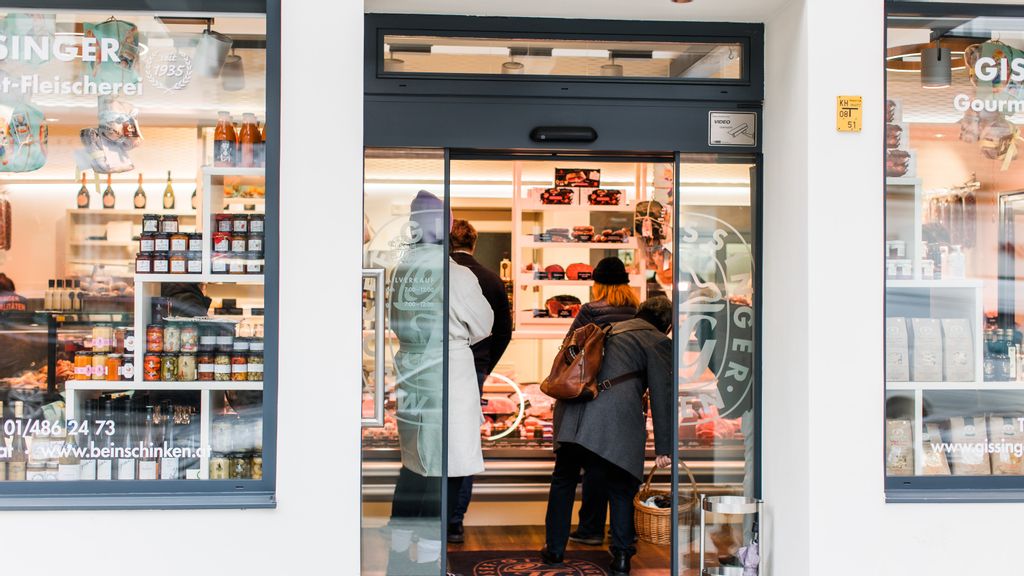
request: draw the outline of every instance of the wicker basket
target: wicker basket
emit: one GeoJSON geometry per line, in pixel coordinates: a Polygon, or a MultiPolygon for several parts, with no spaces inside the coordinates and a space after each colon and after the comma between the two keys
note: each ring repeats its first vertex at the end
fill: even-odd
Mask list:
{"type": "MultiPolygon", "coordinates": [[[[673,516],[671,508],[657,508],[644,505],[644,501],[652,496],[663,495],[671,495],[671,491],[651,490],[651,484],[657,468],[653,467],[642,487],[634,498],[634,519],[636,532],[639,539],[656,545],[671,545],[673,516]]],[[[678,519],[681,525],[688,526],[692,524],[697,504],[697,485],[692,472],[680,458],[679,463],[688,476],[693,491],[687,498],[680,490],[678,519]]]]}

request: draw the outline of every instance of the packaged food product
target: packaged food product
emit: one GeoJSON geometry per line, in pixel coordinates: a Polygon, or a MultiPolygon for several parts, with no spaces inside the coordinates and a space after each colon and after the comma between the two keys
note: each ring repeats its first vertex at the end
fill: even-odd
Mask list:
{"type": "Polygon", "coordinates": [[[1024,475],[1024,433],[1021,429],[1020,415],[990,415],[988,419],[989,429],[989,436],[995,450],[991,456],[992,475],[1008,475],[1017,476],[1024,475]]]}
{"type": "Polygon", "coordinates": [[[573,204],[575,196],[575,192],[569,188],[548,188],[539,196],[543,205],[569,205],[573,204]]]}
{"type": "Polygon", "coordinates": [[[592,280],[593,269],[590,265],[582,263],[575,263],[568,266],[566,270],[566,275],[569,280],[592,280]]]}
{"type": "Polygon", "coordinates": [[[974,357],[972,337],[970,322],[966,319],[942,319],[943,347],[943,357],[945,381],[956,382],[969,382],[974,381],[974,357]]]}
{"type": "Polygon", "coordinates": [[[910,374],[909,344],[906,319],[902,317],[887,317],[886,322],[886,338],[885,342],[886,352],[886,380],[893,382],[904,382],[909,380],[910,374]]]}
{"type": "Polygon", "coordinates": [[[943,365],[941,325],[939,319],[925,318],[913,318],[912,322],[914,341],[912,356],[911,374],[914,381],[923,382],[937,382],[942,380],[942,369],[943,365]]]}
{"type": "Polygon", "coordinates": [[[955,476],[973,476],[990,475],[991,471],[985,417],[965,416],[950,418],[950,436],[952,444],[952,471],[955,476]]]}
{"type": "Polygon", "coordinates": [[[621,202],[622,191],[615,189],[602,189],[598,188],[591,192],[588,196],[588,201],[590,205],[599,206],[612,206],[619,205],[621,202]]]}
{"type": "Polygon", "coordinates": [[[903,419],[888,419],[886,423],[886,471],[888,476],[909,476],[914,474],[913,429],[913,422],[903,419]]]}
{"type": "Polygon", "coordinates": [[[938,424],[930,423],[925,425],[923,432],[922,445],[923,460],[921,474],[924,475],[949,475],[951,473],[946,453],[942,448],[942,438],[940,429],[938,424]]]}

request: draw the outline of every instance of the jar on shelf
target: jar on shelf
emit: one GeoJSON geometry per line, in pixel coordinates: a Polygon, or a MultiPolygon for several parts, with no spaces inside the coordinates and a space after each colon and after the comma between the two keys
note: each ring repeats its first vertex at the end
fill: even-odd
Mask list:
{"type": "Polygon", "coordinates": [[[247,352],[236,352],[238,351],[232,353],[231,360],[231,381],[247,381],[248,377],[247,375],[248,357],[247,352]]]}
{"type": "Polygon", "coordinates": [[[211,256],[211,274],[228,274],[229,262],[230,259],[228,253],[216,253],[211,256]]]}
{"type": "Polygon", "coordinates": [[[251,459],[252,463],[251,468],[251,479],[256,480],[262,480],[263,464],[263,460],[262,455],[258,454],[254,454],[251,459]]]}
{"type": "Polygon", "coordinates": [[[189,235],[183,232],[178,231],[170,235],[170,251],[175,252],[187,252],[189,248],[189,235]]]}
{"type": "Polygon", "coordinates": [[[178,355],[178,375],[177,380],[185,382],[192,382],[198,380],[197,357],[195,354],[183,354],[178,355]]]}
{"type": "Polygon", "coordinates": [[[264,377],[263,356],[262,351],[250,351],[248,355],[247,374],[248,381],[263,381],[264,377]]]}
{"type": "Polygon", "coordinates": [[[209,353],[199,353],[197,357],[197,377],[198,381],[213,381],[215,378],[215,356],[209,353]]]}
{"type": "Polygon", "coordinates": [[[161,324],[148,324],[146,332],[146,352],[164,352],[164,326],[161,324]]]}
{"type": "Polygon", "coordinates": [[[170,353],[164,353],[161,358],[161,380],[171,382],[177,380],[178,370],[178,355],[170,353]]]}
{"type": "Polygon", "coordinates": [[[249,351],[249,338],[239,336],[235,338],[232,347],[232,352],[240,352],[244,353],[249,351]]]}
{"type": "Polygon", "coordinates": [[[147,352],[144,358],[143,369],[143,379],[146,381],[159,381],[162,373],[162,358],[159,352],[147,352]]]}
{"type": "Polygon", "coordinates": [[[152,273],[153,258],[152,254],[138,254],[136,258],[135,271],[138,274],[148,274],[152,273]]]}
{"type": "Polygon", "coordinates": [[[76,352],[74,363],[74,380],[90,380],[92,373],[92,353],[84,351],[76,352]]]}
{"type": "Polygon", "coordinates": [[[226,353],[230,354],[234,349],[234,338],[233,334],[234,330],[232,325],[224,324],[216,324],[216,351],[222,353],[226,353]]]}
{"type": "Polygon", "coordinates": [[[174,215],[164,215],[160,221],[160,231],[169,234],[173,234],[179,232],[179,227],[178,216],[174,215]]]}
{"type": "Polygon", "coordinates": [[[106,369],[107,353],[94,353],[91,355],[92,363],[91,380],[106,380],[106,369]]]}
{"type": "Polygon", "coordinates": [[[163,330],[163,351],[177,353],[181,347],[181,328],[175,323],[168,323],[163,330]]]}
{"type": "Polygon", "coordinates": [[[247,247],[247,234],[244,232],[239,232],[238,231],[231,233],[230,252],[235,255],[241,255],[246,253],[247,247]]]}
{"type": "Polygon", "coordinates": [[[264,266],[262,258],[263,257],[250,254],[246,257],[245,268],[247,274],[264,274],[264,266]]]}
{"type": "Polygon", "coordinates": [[[247,236],[246,252],[251,256],[262,258],[264,251],[264,237],[262,233],[250,232],[247,236]]]}
{"type": "Polygon", "coordinates": [[[265,215],[263,214],[254,213],[249,215],[249,232],[252,233],[263,234],[265,231],[264,225],[265,221],[265,215]]]}
{"type": "Polygon", "coordinates": [[[188,244],[187,251],[192,252],[200,252],[201,254],[203,244],[202,235],[201,233],[189,233],[188,236],[188,244]]]}
{"type": "Polygon", "coordinates": [[[183,353],[195,353],[199,351],[199,327],[195,324],[183,324],[180,329],[180,351],[183,353]]]}
{"type": "Polygon", "coordinates": [[[143,214],[142,231],[144,234],[151,233],[156,233],[160,231],[160,216],[156,214],[143,214]]]}
{"type": "Polygon", "coordinates": [[[105,363],[105,380],[110,381],[119,381],[121,376],[122,355],[116,354],[111,354],[107,356],[105,363]]]}
{"type": "Polygon", "coordinates": [[[229,459],[229,479],[250,479],[252,474],[251,469],[251,462],[249,457],[244,454],[233,454],[229,459]]]}
{"type": "Polygon", "coordinates": [[[215,221],[215,226],[214,231],[219,232],[230,233],[233,228],[233,219],[231,214],[222,213],[214,215],[215,221]]]}
{"type": "Polygon", "coordinates": [[[144,233],[140,236],[139,243],[139,252],[143,254],[148,254],[155,251],[155,247],[156,233],[144,233]]]}
{"type": "Polygon", "coordinates": [[[154,242],[152,252],[166,252],[170,251],[170,239],[171,235],[166,233],[161,232],[153,235],[154,242]]]}
{"type": "Polygon", "coordinates": [[[232,216],[232,232],[235,234],[240,234],[244,235],[248,233],[249,229],[249,216],[244,213],[237,213],[232,216]]]}
{"type": "Polygon", "coordinates": [[[211,456],[209,463],[209,480],[224,480],[229,479],[228,471],[229,467],[229,461],[227,457],[215,454],[211,456]]]}
{"type": "Polygon", "coordinates": [[[183,252],[171,252],[169,258],[169,272],[172,274],[187,274],[187,253],[183,252]]]}
{"type": "Polygon", "coordinates": [[[186,253],[187,261],[187,274],[202,274],[202,255],[200,251],[190,252],[186,253]]]}
{"type": "Polygon", "coordinates": [[[214,359],[214,381],[231,381],[231,371],[232,367],[231,362],[231,355],[228,353],[217,353],[214,359]]]}
{"type": "Polygon", "coordinates": [[[92,328],[92,332],[93,352],[102,353],[108,353],[112,351],[113,345],[113,327],[109,325],[98,324],[92,328]]]}
{"type": "Polygon", "coordinates": [[[170,265],[170,257],[168,252],[157,252],[153,254],[152,263],[152,269],[154,274],[165,274],[169,273],[170,265]]]}
{"type": "Polygon", "coordinates": [[[232,255],[228,262],[228,273],[238,275],[246,273],[246,262],[244,255],[238,254],[240,255],[232,255]]]}
{"type": "Polygon", "coordinates": [[[122,359],[120,374],[120,380],[125,381],[133,381],[134,379],[135,366],[134,357],[132,354],[125,354],[122,359]]]}
{"type": "Polygon", "coordinates": [[[199,332],[199,352],[214,352],[216,349],[217,337],[217,326],[213,324],[203,323],[198,325],[197,325],[199,332]]]}

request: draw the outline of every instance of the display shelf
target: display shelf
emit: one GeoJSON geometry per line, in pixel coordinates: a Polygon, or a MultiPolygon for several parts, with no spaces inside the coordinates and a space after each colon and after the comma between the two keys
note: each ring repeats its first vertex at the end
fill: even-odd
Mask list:
{"type": "Polygon", "coordinates": [[[72,246],[81,247],[100,247],[123,248],[130,249],[135,247],[138,245],[136,241],[128,242],[114,242],[103,240],[83,240],[79,241],[70,241],[68,244],[72,246]]]}
{"type": "Polygon", "coordinates": [[[921,178],[901,177],[886,177],[886,186],[920,186],[922,182],[921,178]]]}
{"type": "MultiPolygon", "coordinates": [[[[588,287],[593,286],[594,280],[541,280],[535,279],[530,275],[520,275],[517,284],[521,286],[554,286],[563,287],[584,286],[588,287]]],[[[638,288],[644,277],[637,275],[630,275],[630,285],[638,288]]]]}
{"type": "Polygon", "coordinates": [[[906,258],[911,260],[913,279],[921,279],[921,266],[923,256],[921,252],[923,215],[922,204],[923,197],[921,180],[917,178],[886,178],[885,197],[886,240],[899,240],[906,243],[906,258]]]}
{"type": "Polygon", "coordinates": [[[248,274],[143,274],[137,274],[134,277],[136,283],[155,283],[178,282],[206,283],[229,284],[264,284],[265,280],[264,275],[248,274]]]}
{"type": "Polygon", "coordinates": [[[595,212],[609,212],[632,213],[635,207],[629,205],[609,206],[592,206],[584,204],[560,205],[548,205],[538,204],[531,202],[525,202],[520,208],[522,212],[546,212],[569,213],[576,213],[587,214],[595,212]]]}
{"type": "Polygon", "coordinates": [[[913,280],[905,279],[891,279],[886,281],[886,289],[893,289],[981,289],[983,286],[983,280],[967,279],[917,279],[913,280]]]}
{"type": "Polygon", "coordinates": [[[263,381],[196,381],[192,382],[164,381],[138,381],[132,382],[92,380],[68,380],[65,385],[65,390],[88,390],[121,391],[147,390],[154,391],[197,391],[220,390],[240,390],[263,391],[263,381]]]}
{"type": "Polygon", "coordinates": [[[958,382],[886,382],[887,391],[1003,391],[1024,392],[1024,382],[1012,381],[980,381],[958,382]]]}
{"type": "Polygon", "coordinates": [[[167,210],[151,208],[139,209],[79,209],[68,209],[67,213],[72,216],[136,216],[140,218],[145,214],[155,214],[163,216],[168,215],[182,217],[197,217],[197,211],[191,209],[186,211],[180,210],[167,210]]]}
{"type": "Polygon", "coordinates": [[[631,237],[627,242],[606,242],[602,243],[594,242],[538,242],[527,236],[522,239],[519,244],[520,248],[531,249],[565,248],[588,249],[613,250],[628,250],[637,249],[636,239],[631,237]]]}

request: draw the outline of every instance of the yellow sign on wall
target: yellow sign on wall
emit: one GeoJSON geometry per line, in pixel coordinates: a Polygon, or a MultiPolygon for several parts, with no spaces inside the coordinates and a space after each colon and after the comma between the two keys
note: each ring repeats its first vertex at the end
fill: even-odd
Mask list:
{"type": "Polygon", "coordinates": [[[837,96],[837,130],[843,132],[860,132],[862,128],[862,96],[837,96]]]}

